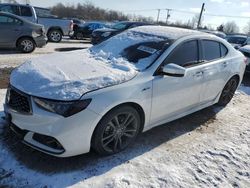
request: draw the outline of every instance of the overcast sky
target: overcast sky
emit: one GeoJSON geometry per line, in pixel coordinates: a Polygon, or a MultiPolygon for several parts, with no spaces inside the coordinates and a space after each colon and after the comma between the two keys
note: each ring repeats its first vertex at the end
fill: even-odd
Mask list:
{"type": "MultiPolygon", "coordinates": [[[[192,19],[195,13],[199,13],[201,6],[204,1],[205,5],[205,12],[204,23],[209,24],[214,27],[218,26],[219,24],[224,23],[228,21],[234,21],[242,28],[250,21],[250,0],[90,0],[93,4],[102,8],[109,9],[117,10],[121,11],[125,13],[136,14],[146,16],[150,16],[156,19],[157,15],[157,10],[149,10],[151,9],[165,9],[167,8],[193,12],[191,13],[183,13],[177,12],[173,10],[171,13],[170,21],[174,21],[178,20],[187,21],[188,19],[192,19]],[[239,18],[223,17],[219,17],[211,16],[211,14],[221,15],[239,16],[248,17],[248,18],[239,18]],[[205,14],[210,14],[210,15],[205,14]]],[[[79,2],[85,2],[85,0],[30,0],[32,5],[44,7],[48,7],[60,2],[66,4],[76,4],[79,2]]],[[[165,21],[166,19],[166,11],[162,10],[160,16],[160,20],[165,21]]],[[[20,2],[25,2],[25,0],[17,0],[20,2]]]]}

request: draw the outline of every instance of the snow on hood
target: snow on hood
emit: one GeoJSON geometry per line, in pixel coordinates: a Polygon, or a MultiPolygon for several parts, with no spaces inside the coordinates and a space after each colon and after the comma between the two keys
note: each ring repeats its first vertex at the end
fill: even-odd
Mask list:
{"type": "Polygon", "coordinates": [[[12,72],[10,80],[11,85],[20,90],[26,93],[34,96],[58,100],[78,100],[84,93],[105,87],[122,83],[131,79],[138,73],[133,66],[134,65],[120,58],[108,60],[103,58],[103,54],[94,54],[85,49],[72,52],[60,53],[56,53],[33,59],[26,62],[12,72]]]}

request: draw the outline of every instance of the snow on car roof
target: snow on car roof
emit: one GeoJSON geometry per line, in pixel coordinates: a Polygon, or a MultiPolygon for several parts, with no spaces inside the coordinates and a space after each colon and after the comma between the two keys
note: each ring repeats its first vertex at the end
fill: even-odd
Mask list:
{"type": "Polygon", "coordinates": [[[175,40],[183,37],[186,36],[198,34],[206,35],[207,34],[199,31],[187,29],[173,27],[163,26],[140,26],[142,27],[137,27],[131,30],[138,32],[140,32],[148,34],[155,35],[175,40]]]}

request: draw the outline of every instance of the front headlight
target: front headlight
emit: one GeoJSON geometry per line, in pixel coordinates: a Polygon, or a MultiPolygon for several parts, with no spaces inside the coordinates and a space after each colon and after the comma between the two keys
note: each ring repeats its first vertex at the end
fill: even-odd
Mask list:
{"type": "Polygon", "coordinates": [[[68,117],[73,115],[87,108],[87,107],[90,103],[92,99],[88,99],[75,101],[59,101],[46,99],[36,98],[35,96],[34,101],[40,108],[41,108],[50,112],[56,113],[65,117],[68,117]]]}
{"type": "Polygon", "coordinates": [[[103,37],[107,37],[111,35],[111,32],[106,32],[102,34],[103,37]]]}

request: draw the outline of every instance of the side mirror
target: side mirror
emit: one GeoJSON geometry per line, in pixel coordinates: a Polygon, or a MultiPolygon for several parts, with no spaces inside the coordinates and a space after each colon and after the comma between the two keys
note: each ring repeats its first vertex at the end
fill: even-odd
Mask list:
{"type": "Polygon", "coordinates": [[[168,64],[164,66],[163,67],[161,72],[164,76],[165,75],[176,77],[184,77],[186,72],[186,69],[176,64],[174,64],[170,63],[172,64],[168,64]]]}

